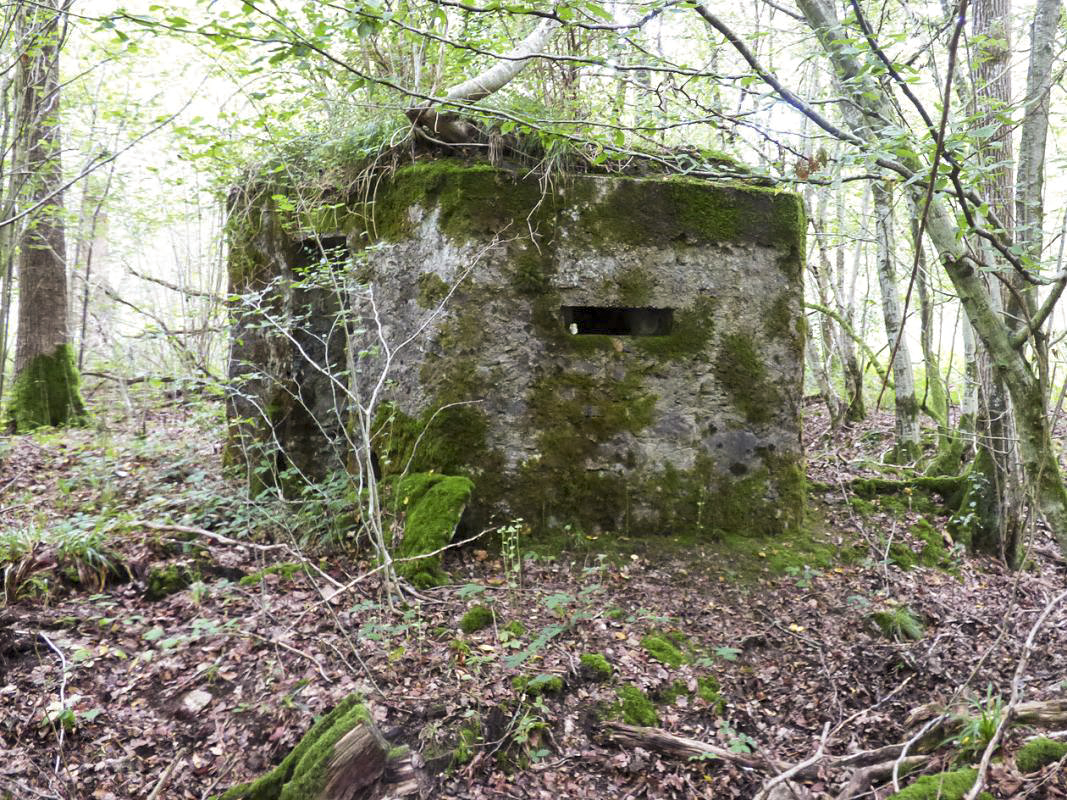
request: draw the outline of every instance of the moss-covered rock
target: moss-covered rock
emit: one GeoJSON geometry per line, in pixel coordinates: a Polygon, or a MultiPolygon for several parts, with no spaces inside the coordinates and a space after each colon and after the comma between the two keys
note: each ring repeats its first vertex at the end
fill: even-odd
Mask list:
{"type": "Polygon", "coordinates": [[[1062,760],[1067,754],[1067,742],[1055,740],[1043,737],[1039,737],[1028,742],[1021,747],[1015,755],[1016,766],[1021,773],[1028,774],[1036,772],[1048,765],[1062,760]]]}
{"type": "MultiPolygon", "coordinates": [[[[357,726],[366,723],[376,733],[372,720],[359,696],[350,695],[325,716],[318,720],[285,759],[275,768],[255,781],[231,788],[220,796],[217,800],[315,800],[322,794],[327,776],[327,767],[338,741],[357,726]]],[[[387,753],[393,752],[382,739],[382,749],[387,753]]]]}
{"type": "Polygon", "coordinates": [[[539,674],[533,677],[522,675],[514,676],[512,680],[512,687],[518,692],[523,692],[532,696],[561,692],[564,687],[563,678],[557,675],[539,674]]]}
{"type": "Polygon", "coordinates": [[[10,429],[19,434],[40,427],[86,424],[87,420],[85,405],[80,393],[80,377],[78,373],[72,347],[68,344],[58,346],[52,353],[35,356],[15,377],[7,411],[10,429]]]}
{"type": "Polygon", "coordinates": [[[642,646],[649,655],[667,666],[678,668],[689,661],[681,650],[665,636],[660,634],[651,634],[644,637],[641,641],[642,646]]]}
{"type": "Polygon", "coordinates": [[[427,555],[444,547],[450,542],[473,490],[473,482],[465,477],[444,475],[433,473],[413,473],[398,481],[395,491],[397,505],[405,511],[404,533],[401,541],[393,546],[393,558],[414,560],[396,562],[397,575],[409,579],[416,587],[425,588],[443,584],[448,578],[441,567],[441,555],[427,555]]]}
{"type": "MultiPolygon", "coordinates": [[[[977,769],[963,769],[934,775],[922,776],[915,782],[901,791],[890,796],[887,800],[962,800],[967,791],[971,789],[977,777],[977,769]]],[[[979,800],[994,800],[991,794],[983,791],[979,795],[979,800]]]]}
{"type": "Polygon", "coordinates": [[[153,566],[148,570],[145,580],[145,598],[151,601],[157,601],[188,588],[193,582],[200,579],[200,572],[194,567],[187,564],[168,564],[161,566],[153,566]]]}
{"type": "Polygon", "coordinates": [[[614,673],[614,668],[602,653],[587,653],[580,656],[580,669],[583,676],[588,680],[600,682],[610,680],[614,673]]]}
{"type": "Polygon", "coordinates": [[[616,690],[619,701],[615,711],[627,724],[643,726],[655,726],[659,724],[659,717],[654,704],[647,694],[637,687],[632,685],[625,685],[616,690]]]}
{"type": "Polygon", "coordinates": [[[493,624],[495,617],[493,611],[484,605],[476,605],[467,611],[460,620],[459,626],[462,631],[467,634],[471,634],[489,627],[493,624]]]}

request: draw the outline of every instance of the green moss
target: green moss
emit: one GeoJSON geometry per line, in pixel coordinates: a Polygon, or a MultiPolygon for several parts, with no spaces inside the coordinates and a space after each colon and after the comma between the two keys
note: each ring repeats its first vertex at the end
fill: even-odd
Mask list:
{"type": "Polygon", "coordinates": [[[764,328],[769,338],[776,339],[792,339],[797,336],[803,341],[804,331],[804,317],[793,313],[791,302],[792,292],[783,292],[776,297],[764,319],[764,328]]]}
{"type": "Polygon", "coordinates": [[[459,625],[460,629],[467,634],[471,634],[491,626],[495,618],[493,611],[484,605],[476,605],[467,611],[461,619],[459,625]]]}
{"type": "Polygon", "coordinates": [[[280,575],[282,579],[287,581],[292,579],[297,574],[303,572],[305,566],[301,563],[293,562],[287,563],[275,564],[242,577],[239,581],[239,585],[246,586],[256,585],[262,581],[265,576],[275,574],[280,575]]]}
{"type": "Polygon", "coordinates": [[[804,221],[803,210],[799,197],[753,187],[683,179],[647,180],[628,178],[576,180],[570,194],[585,205],[582,221],[592,244],[648,246],[672,245],[681,240],[702,243],[750,241],[773,247],[796,248],[796,252],[803,252],[804,221]]]}
{"type": "Polygon", "coordinates": [[[657,726],[660,721],[654,705],[650,698],[638,687],[631,685],[625,685],[616,690],[619,701],[615,711],[627,724],[642,726],[657,726]]]}
{"type": "MultiPolygon", "coordinates": [[[[371,720],[359,696],[351,694],[329,713],[314,724],[297,745],[278,766],[257,780],[232,788],[220,796],[219,800],[309,800],[320,795],[324,787],[327,766],[333,754],[334,745],[346,734],[358,725],[371,720]]],[[[383,746],[388,752],[388,745],[383,742],[383,746]]]]}
{"type": "Polygon", "coordinates": [[[51,354],[34,356],[15,376],[7,412],[9,426],[15,433],[23,433],[39,427],[51,427],[65,425],[84,425],[87,421],[87,414],[80,392],[80,377],[77,369],[72,347],[67,343],[57,347],[51,354]]]}
{"type": "Polygon", "coordinates": [[[458,766],[468,763],[473,757],[475,749],[482,740],[479,722],[475,719],[470,721],[459,730],[455,747],[453,751],[452,766],[458,766]]]}
{"type": "Polygon", "coordinates": [[[519,620],[512,620],[500,629],[507,632],[514,638],[522,637],[526,632],[525,626],[519,620]]]}
{"type": "Polygon", "coordinates": [[[488,427],[486,416],[473,405],[465,405],[448,408],[434,407],[439,413],[428,411],[416,419],[405,414],[389,404],[383,404],[377,412],[374,423],[375,444],[384,476],[400,475],[406,472],[436,472],[450,474],[463,474],[467,466],[486,456],[485,438],[488,427]]]}
{"type": "Polygon", "coordinates": [[[544,694],[562,692],[564,685],[563,680],[559,675],[540,674],[532,677],[522,675],[514,676],[512,680],[512,686],[518,692],[524,692],[529,695],[536,696],[544,694]]]}
{"type": "MultiPolygon", "coordinates": [[[[961,800],[977,779],[977,769],[963,769],[955,771],[923,776],[900,792],[891,795],[887,800],[961,800]]],[[[983,791],[979,796],[980,800],[993,800],[992,794],[983,791]]]]}
{"type": "Polygon", "coordinates": [[[904,639],[917,641],[923,638],[924,632],[922,624],[907,607],[896,607],[888,610],[874,612],[868,617],[877,627],[886,638],[895,639],[904,639]]]}
{"type": "Polygon", "coordinates": [[[910,571],[918,562],[918,558],[912,549],[906,544],[900,541],[894,541],[889,545],[888,556],[888,562],[905,571],[910,571]]]}
{"type": "Polygon", "coordinates": [[[661,362],[697,357],[705,354],[709,343],[714,335],[717,306],[715,299],[710,297],[700,297],[695,300],[692,306],[676,310],[670,334],[665,336],[650,336],[634,337],[633,342],[634,347],[641,352],[655,358],[661,362]]]}
{"type": "Polygon", "coordinates": [[[665,636],[658,634],[651,634],[644,637],[641,641],[642,646],[648,654],[665,665],[676,668],[688,662],[688,658],[670,641],[665,636]]]}
{"type": "Polygon", "coordinates": [[[1059,761],[1067,755],[1067,743],[1043,737],[1032,740],[1023,745],[1016,754],[1015,759],[1018,770],[1025,775],[1036,772],[1048,765],[1059,761]]]}
{"type": "Polygon", "coordinates": [[[657,690],[654,694],[654,698],[659,705],[673,705],[679,697],[688,697],[690,694],[686,682],[677,680],[664,688],[657,690]]]}
{"type": "Polygon", "coordinates": [[[925,519],[920,519],[911,529],[912,533],[924,544],[919,557],[919,563],[927,567],[949,568],[952,564],[950,554],[944,543],[942,535],[925,519]]]}
{"type": "Polygon", "coordinates": [[[601,653],[587,653],[580,656],[580,668],[582,673],[587,679],[595,681],[609,681],[614,673],[614,668],[601,653]]]}
{"type": "Polygon", "coordinates": [[[728,395],[732,402],[750,423],[758,425],[771,421],[774,413],[781,405],[779,394],[768,379],[765,366],[755,346],[753,336],[740,333],[732,333],[723,337],[714,365],[714,373],[719,384],[728,395]]]}
{"type": "Polygon", "coordinates": [[[194,567],[182,564],[170,564],[162,567],[153,567],[147,572],[145,598],[151,601],[156,601],[185,589],[201,577],[199,573],[194,567]]]}
{"type": "Polygon", "coordinates": [[[419,274],[417,281],[418,289],[417,302],[420,308],[427,310],[437,308],[448,295],[451,288],[448,284],[436,274],[431,272],[419,274]]]}
{"type": "MultiPolygon", "coordinates": [[[[393,549],[394,558],[409,559],[439,550],[450,542],[473,489],[473,484],[467,477],[442,475],[433,473],[413,473],[402,478],[395,487],[395,499],[398,507],[406,511],[403,538],[393,549]]],[[[421,588],[439,585],[448,579],[441,567],[441,555],[396,562],[397,574],[421,588]]]]}
{"type": "Polygon", "coordinates": [[[648,305],[652,296],[653,282],[647,270],[637,267],[630,267],[616,273],[611,280],[613,285],[607,294],[615,296],[621,304],[635,307],[648,305]]]}
{"type": "Polygon", "coordinates": [[[697,695],[711,706],[714,712],[721,715],[725,709],[725,701],[721,694],[721,688],[717,679],[712,675],[704,675],[697,678],[697,695]]]}
{"type": "Polygon", "coordinates": [[[396,171],[386,185],[379,189],[372,211],[372,231],[378,239],[397,240],[409,235],[413,227],[409,209],[417,207],[437,209],[439,226],[448,237],[457,241],[464,241],[474,237],[495,234],[507,227],[523,224],[532,216],[531,224],[536,224],[539,215],[548,214],[548,209],[541,209],[542,192],[535,178],[522,179],[486,164],[472,165],[452,160],[437,160],[403,167],[396,171]]]}

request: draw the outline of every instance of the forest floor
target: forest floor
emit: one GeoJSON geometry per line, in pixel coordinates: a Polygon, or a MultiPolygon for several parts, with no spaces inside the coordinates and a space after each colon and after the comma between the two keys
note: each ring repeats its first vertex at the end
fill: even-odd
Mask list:
{"type": "MultiPolygon", "coordinates": [[[[97,400],[94,427],[0,439],[0,553],[8,602],[0,607],[0,798],[206,798],[277,764],[321,714],[352,692],[362,692],[386,737],[421,754],[433,784],[428,796],[445,798],[752,797],[776,770],[751,769],[721,758],[681,758],[615,742],[604,732],[603,719],[619,717],[786,766],[810,758],[822,745],[828,755],[848,753],[908,739],[910,711],[924,704],[964,707],[968,723],[948,742],[934,748],[925,772],[978,761],[974,739],[1003,713],[1027,634],[1050,600],[1067,585],[1067,566],[1046,531],[1035,530],[1026,569],[1012,573],[992,559],[968,557],[947,542],[944,509],[920,492],[873,499],[853,497],[847,482],[870,471],[892,436],[887,416],[833,434],[813,404],[806,423],[814,545],[767,539],[743,547],[653,539],[606,542],[576,532],[564,554],[548,555],[519,535],[516,560],[489,538],[448,554],[452,584],[424,592],[422,602],[392,610],[383,603],[374,577],[349,585],[373,566],[322,520],[338,511],[325,503],[298,511],[279,501],[250,501],[220,466],[223,425],[219,404],[204,400],[188,406],[147,389],[130,403],[97,400]],[[488,627],[466,634],[458,627],[467,610],[481,603],[493,609],[488,627]],[[889,638],[871,621],[879,610],[903,621],[889,638]],[[311,559],[307,568],[289,567],[298,551],[311,559]],[[909,639],[908,619],[922,626],[909,639]]],[[[1067,761],[1024,776],[1012,756],[1036,728],[1012,727],[988,776],[994,797],[1067,798],[1067,761]]],[[[1067,607],[1048,616],[1019,686],[1028,702],[1067,696],[1067,607]]],[[[827,768],[807,774],[797,793],[834,798],[849,774],[827,768]]],[[[857,796],[885,798],[889,787],[857,796]]]]}

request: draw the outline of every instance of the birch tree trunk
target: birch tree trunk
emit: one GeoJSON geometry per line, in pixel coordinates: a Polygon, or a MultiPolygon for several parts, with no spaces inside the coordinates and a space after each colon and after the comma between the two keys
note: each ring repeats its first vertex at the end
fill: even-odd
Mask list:
{"type": "Polygon", "coordinates": [[[19,2],[18,28],[23,45],[17,67],[16,85],[20,96],[17,132],[23,155],[20,167],[26,177],[19,198],[30,205],[41,204],[29,221],[21,238],[18,260],[19,306],[14,385],[8,413],[11,427],[16,431],[80,422],[86,413],[79,391],[79,378],[69,340],[65,236],[62,207],[61,141],[59,119],[59,49],[65,34],[65,5],[60,7],[55,0],[37,3],[19,2]]]}
{"type": "Polygon", "coordinates": [[[876,268],[882,299],[883,318],[891,355],[895,349],[890,366],[894,377],[895,417],[896,438],[893,456],[894,463],[903,464],[916,462],[921,454],[919,418],[919,409],[915,394],[914,378],[909,347],[903,331],[903,318],[894,267],[895,242],[890,189],[883,182],[875,181],[872,185],[876,224],[876,268]]]}

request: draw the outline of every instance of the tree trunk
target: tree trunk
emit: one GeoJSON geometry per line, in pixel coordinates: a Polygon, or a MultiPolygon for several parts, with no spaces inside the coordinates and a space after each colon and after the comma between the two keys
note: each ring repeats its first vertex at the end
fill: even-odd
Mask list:
{"type": "Polygon", "coordinates": [[[33,214],[21,238],[18,265],[20,293],[13,397],[8,411],[11,427],[17,431],[82,421],[86,412],[78,389],[79,381],[68,336],[66,255],[62,211],[59,110],[59,52],[66,25],[60,23],[65,7],[59,9],[52,0],[40,4],[20,3],[18,17],[22,48],[16,80],[20,104],[17,135],[22,145],[22,165],[26,179],[20,196],[29,205],[44,203],[33,214]]]}
{"type": "MultiPolygon", "coordinates": [[[[850,422],[860,422],[866,418],[866,412],[863,391],[863,368],[858,357],[851,337],[839,330],[839,347],[842,357],[847,399],[846,419],[850,422]]],[[[851,280],[846,280],[845,245],[843,238],[838,244],[835,256],[836,262],[837,293],[836,298],[838,312],[855,331],[855,276],[859,273],[861,254],[861,248],[857,246],[853,261],[851,280]]],[[[844,235],[844,201],[842,192],[838,190],[836,198],[839,237],[844,235]]],[[[869,197],[865,191],[861,216],[866,216],[869,197]]]]}
{"type": "Polygon", "coordinates": [[[919,241],[917,220],[913,219],[911,225],[911,234],[918,271],[915,280],[915,285],[919,301],[920,313],[920,346],[923,354],[925,378],[925,395],[923,403],[935,417],[939,427],[939,435],[944,436],[949,423],[949,406],[948,393],[942,375],[938,350],[934,343],[935,319],[935,310],[931,289],[931,276],[928,270],[923,242],[919,241]]]}
{"type": "Polygon", "coordinates": [[[883,317],[892,360],[891,367],[894,378],[896,437],[893,456],[893,463],[906,464],[917,461],[921,454],[918,405],[915,395],[914,378],[910,356],[910,349],[903,330],[904,323],[893,265],[895,247],[890,189],[885,184],[876,181],[872,185],[876,220],[877,272],[882,298],[883,317]]]}
{"type": "MultiPolygon", "coordinates": [[[[1017,346],[1007,325],[976,266],[971,253],[982,249],[960,238],[956,215],[942,196],[928,194],[921,182],[912,182],[907,189],[916,217],[926,212],[927,231],[978,338],[989,355],[992,372],[1004,383],[1013,404],[1012,412],[1017,431],[1019,457],[1026,482],[1047,522],[1059,538],[1061,547],[1067,553],[1067,494],[1052,445],[1042,384],[1024,355],[1022,344],[1017,346]]],[[[883,89],[865,72],[837,18],[835,7],[824,0],[798,0],[798,5],[833,64],[844,99],[838,105],[853,134],[876,147],[883,120],[897,118],[883,89]]],[[[921,174],[926,170],[916,157],[901,158],[908,170],[921,174]]]]}

